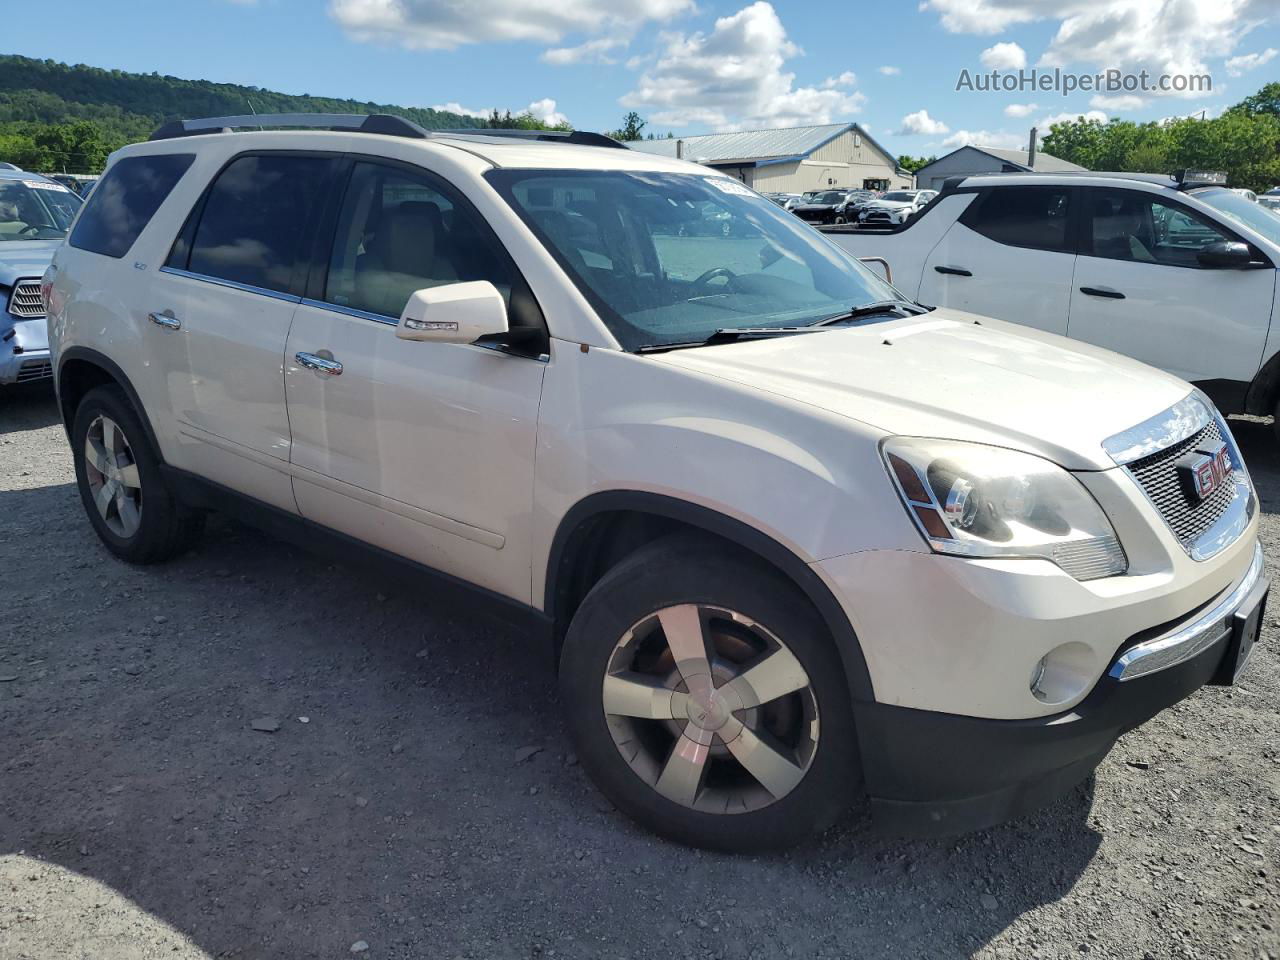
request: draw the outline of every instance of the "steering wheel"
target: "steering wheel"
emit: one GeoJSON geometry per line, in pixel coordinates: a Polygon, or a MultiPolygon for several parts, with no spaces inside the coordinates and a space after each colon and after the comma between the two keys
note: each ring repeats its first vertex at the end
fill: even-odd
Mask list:
{"type": "Polygon", "coordinates": [[[706,271],[694,280],[693,285],[697,287],[707,286],[712,280],[718,277],[723,277],[727,279],[729,286],[738,276],[732,271],[724,267],[716,267],[706,271]]]}

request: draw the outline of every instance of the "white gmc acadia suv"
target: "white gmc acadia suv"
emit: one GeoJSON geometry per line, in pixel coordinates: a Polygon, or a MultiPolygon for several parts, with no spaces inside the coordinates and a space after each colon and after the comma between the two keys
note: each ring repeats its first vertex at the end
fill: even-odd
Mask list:
{"type": "Polygon", "coordinates": [[[157,562],[184,548],[209,508],[232,509],[271,528],[472,586],[491,610],[517,614],[555,644],[567,722],[585,770],[616,805],[655,831],[688,843],[739,850],[786,844],[828,825],[859,795],[894,829],[935,834],[985,827],[1047,802],[1088,775],[1120,735],[1206,683],[1231,683],[1248,656],[1266,597],[1254,490],[1227,425],[1212,404],[1182,380],[1091,346],[958,311],[918,307],[805,223],[727,177],[696,165],[620,149],[605,137],[427,132],[394,117],[278,116],[178,122],[115,154],[44,280],[57,385],[87,516],[108,550],[131,563],[157,562]],[[238,126],[326,128],[235,133],[238,126]]]}

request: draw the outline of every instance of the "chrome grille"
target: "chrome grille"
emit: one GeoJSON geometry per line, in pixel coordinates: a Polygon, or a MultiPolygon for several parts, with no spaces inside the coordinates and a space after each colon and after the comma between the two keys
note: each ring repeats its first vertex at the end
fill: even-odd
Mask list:
{"type": "Polygon", "coordinates": [[[1236,470],[1207,497],[1197,502],[1186,494],[1176,464],[1180,457],[1204,443],[1212,443],[1225,439],[1216,419],[1211,419],[1207,425],[1191,436],[1162,450],[1131,462],[1127,467],[1184,547],[1190,547],[1224,515],[1237,496],[1236,470]]]}
{"type": "Polygon", "coordinates": [[[14,316],[24,318],[39,318],[45,316],[45,308],[42,300],[40,279],[19,281],[15,286],[9,299],[8,312],[14,316]]]}
{"type": "Polygon", "coordinates": [[[40,360],[30,360],[23,363],[18,371],[16,381],[20,383],[48,378],[52,376],[52,369],[51,362],[47,359],[40,360]]]}

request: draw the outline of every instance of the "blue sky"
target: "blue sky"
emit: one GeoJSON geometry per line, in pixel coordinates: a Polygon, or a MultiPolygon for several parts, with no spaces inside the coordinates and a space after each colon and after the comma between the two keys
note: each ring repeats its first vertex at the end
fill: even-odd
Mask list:
{"type": "Polygon", "coordinates": [[[637,110],[656,132],[692,133],[857,119],[895,153],[941,153],[965,141],[996,146],[1026,145],[1028,129],[1062,115],[1086,114],[1144,120],[1208,110],[1211,115],[1280,76],[1280,0],[926,0],[922,3],[708,2],[704,0],[471,0],[131,0],[126,4],[65,0],[58,7],[68,29],[20,32],[18,46],[0,44],[0,51],[105,67],[255,85],[277,90],[420,106],[525,109],[587,129],[615,128],[628,108],[637,110]],[[1209,73],[1212,92],[1108,96],[1090,93],[955,91],[958,75],[1023,66],[1091,73],[1108,68],[1163,74],[1209,73]]]}

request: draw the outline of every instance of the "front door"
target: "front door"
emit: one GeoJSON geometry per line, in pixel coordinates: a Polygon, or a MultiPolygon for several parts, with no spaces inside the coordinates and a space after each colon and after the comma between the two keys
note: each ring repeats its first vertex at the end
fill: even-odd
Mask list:
{"type": "Polygon", "coordinates": [[[316,278],[295,315],[286,350],[286,389],[293,442],[291,456],[297,505],[306,518],[524,602],[531,600],[530,531],[537,416],[545,363],[536,351],[523,355],[483,346],[397,340],[394,327],[411,293],[425,287],[475,280],[491,280],[508,300],[511,326],[544,328],[537,307],[507,253],[476,211],[449,185],[421,168],[362,160],[352,165],[325,272],[316,278]]]}
{"type": "Polygon", "coordinates": [[[1238,238],[1171,198],[1135,190],[1097,188],[1091,191],[1089,226],[1076,270],[1068,335],[1126,354],[1214,390],[1224,385],[1214,381],[1250,382],[1258,370],[1268,330],[1277,271],[1202,268],[1196,255],[1211,243],[1238,238]]]}
{"type": "Polygon", "coordinates": [[[197,204],[165,264],[150,284],[148,304],[155,362],[161,366],[180,444],[175,464],[269,504],[296,511],[288,471],[290,439],[282,367],[286,338],[306,278],[306,262],[318,207],[338,161],[332,156],[264,153],[239,156],[223,169],[197,204]]]}
{"type": "Polygon", "coordinates": [[[976,198],[927,257],[917,298],[923,303],[955,308],[1059,334],[1066,334],[1072,279],[1076,259],[1071,229],[1075,191],[1064,186],[1013,186],[994,188],[976,198]]]}

